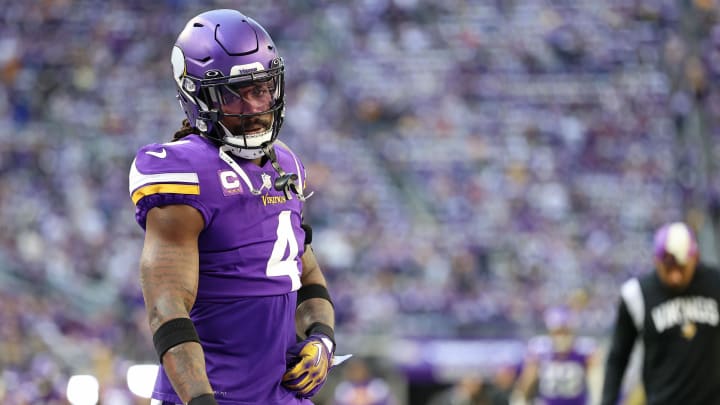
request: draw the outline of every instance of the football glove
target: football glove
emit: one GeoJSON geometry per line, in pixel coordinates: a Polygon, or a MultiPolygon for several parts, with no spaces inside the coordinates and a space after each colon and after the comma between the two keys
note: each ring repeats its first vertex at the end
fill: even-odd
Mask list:
{"type": "Polygon", "coordinates": [[[316,394],[321,388],[325,382],[330,368],[331,368],[334,349],[334,344],[331,338],[321,333],[313,333],[306,339],[293,346],[288,352],[287,369],[283,377],[282,384],[287,388],[295,392],[297,397],[309,398],[316,394]]]}

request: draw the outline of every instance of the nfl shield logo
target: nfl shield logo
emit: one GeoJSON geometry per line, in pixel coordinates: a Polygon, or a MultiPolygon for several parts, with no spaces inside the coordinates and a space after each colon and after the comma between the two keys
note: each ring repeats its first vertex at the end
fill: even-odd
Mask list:
{"type": "Polygon", "coordinates": [[[262,181],[262,187],[266,189],[271,189],[272,184],[271,183],[271,176],[266,173],[262,173],[261,175],[262,181]]]}

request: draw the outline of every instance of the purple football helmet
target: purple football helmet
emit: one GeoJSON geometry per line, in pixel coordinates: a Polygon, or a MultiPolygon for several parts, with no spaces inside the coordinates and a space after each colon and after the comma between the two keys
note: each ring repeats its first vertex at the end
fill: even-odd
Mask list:
{"type": "Polygon", "coordinates": [[[544,315],[545,326],[550,331],[564,329],[571,330],[575,328],[575,320],[569,308],[562,306],[552,306],[545,310],[544,315]]]}
{"type": "Polygon", "coordinates": [[[235,154],[243,158],[252,159],[260,157],[264,154],[262,147],[270,144],[276,139],[284,117],[284,65],[270,36],[256,21],[235,10],[220,9],[202,13],[191,19],[179,35],[172,51],[171,60],[180,103],[191,125],[197,127],[205,136],[230,146],[235,154]]]}

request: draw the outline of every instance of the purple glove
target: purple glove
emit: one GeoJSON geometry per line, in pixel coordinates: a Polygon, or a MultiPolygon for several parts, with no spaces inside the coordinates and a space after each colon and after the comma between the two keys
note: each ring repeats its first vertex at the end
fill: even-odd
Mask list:
{"type": "Polygon", "coordinates": [[[326,380],[328,372],[331,366],[334,349],[334,344],[330,337],[320,333],[314,333],[303,341],[298,343],[288,350],[287,369],[283,377],[282,385],[295,392],[298,397],[309,398],[316,394],[321,388],[326,380]]]}

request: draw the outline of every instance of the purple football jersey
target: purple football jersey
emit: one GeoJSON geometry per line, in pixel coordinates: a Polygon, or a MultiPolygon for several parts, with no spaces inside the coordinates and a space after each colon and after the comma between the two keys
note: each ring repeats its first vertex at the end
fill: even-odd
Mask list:
{"type": "MultiPolygon", "coordinates": [[[[147,145],[139,150],[132,165],[129,180],[131,197],[136,206],[136,220],[144,229],[148,211],[154,207],[173,204],[185,204],[196,208],[204,218],[204,228],[199,237],[199,282],[196,301],[190,313],[205,351],[207,372],[219,404],[312,404],[307,400],[296,399],[294,394],[280,385],[286,366],[286,351],[295,341],[295,319],[296,291],[300,288],[301,258],[304,251],[305,232],[301,227],[302,202],[295,196],[290,200],[272,187],[278,175],[269,162],[261,168],[250,161],[237,158],[235,168],[221,158],[218,147],[200,135],[190,135],[177,142],[147,145]]],[[[300,188],[304,186],[306,174],[301,162],[286,146],[276,142],[275,148],[279,163],[286,171],[299,174],[300,188]]],[[[181,403],[161,366],[152,398],[181,403]]]]}
{"type": "Polygon", "coordinates": [[[595,345],[593,340],[585,337],[576,337],[570,350],[564,353],[555,351],[550,336],[538,336],[531,340],[529,346],[529,352],[538,362],[538,390],[536,403],[547,405],[586,405],[589,400],[587,385],[587,368],[588,360],[594,349],[595,345]]]}

